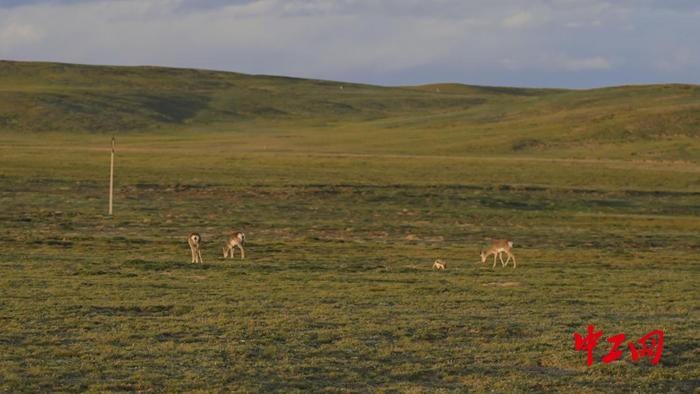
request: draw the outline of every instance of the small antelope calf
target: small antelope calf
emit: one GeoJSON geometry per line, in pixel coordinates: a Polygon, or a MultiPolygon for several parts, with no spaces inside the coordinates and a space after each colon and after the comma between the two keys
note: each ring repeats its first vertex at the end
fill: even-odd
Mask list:
{"type": "Polygon", "coordinates": [[[441,259],[437,259],[433,264],[432,268],[436,270],[445,270],[447,266],[447,263],[443,262],[441,259]]]}
{"type": "Polygon", "coordinates": [[[513,242],[508,240],[500,239],[502,240],[493,240],[489,248],[485,250],[482,250],[480,255],[482,264],[485,263],[488,256],[492,254],[494,259],[493,267],[495,270],[496,262],[496,255],[499,258],[504,268],[512,258],[513,262],[513,268],[516,268],[517,264],[514,255],[510,252],[513,246],[513,242]],[[506,253],[508,256],[508,258],[504,264],[502,257],[502,253],[506,253]]]}
{"type": "Polygon", "coordinates": [[[201,237],[199,233],[191,233],[188,238],[188,243],[191,249],[192,263],[202,263],[201,251],[200,247],[201,237]]]}
{"type": "Polygon", "coordinates": [[[243,246],[245,242],[245,234],[242,232],[234,232],[229,236],[223,249],[223,255],[224,259],[230,256],[230,258],[234,259],[234,251],[235,247],[239,247],[241,254],[241,259],[245,259],[245,252],[243,246]]]}

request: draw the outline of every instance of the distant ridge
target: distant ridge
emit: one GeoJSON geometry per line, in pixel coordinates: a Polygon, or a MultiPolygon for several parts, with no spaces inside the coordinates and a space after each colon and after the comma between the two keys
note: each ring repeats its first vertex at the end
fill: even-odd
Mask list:
{"type": "Polygon", "coordinates": [[[466,138],[472,140],[471,146],[507,144],[513,152],[554,149],[573,144],[628,144],[637,141],[662,142],[682,156],[695,158],[696,151],[687,143],[700,137],[700,86],[679,84],[623,86],[584,90],[493,87],[446,83],[399,87],[387,87],[353,83],[193,69],[146,66],[101,66],[40,62],[0,61],[0,132],[26,131],[141,132],[166,128],[205,128],[215,125],[220,129],[246,122],[267,122],[280,127],[339,124],[379,130],[399,130],[440,133],[441,143],[451,147],[449,132],[458,137],[454,142],[467,146],[466,138]]]}
{"type": "Polygon", "coordinates": [[[74,130],[95,131],[136,130],[168,125],[231,122],[254,119],[308,119],[315,118],[364,120],[395,117],[422,111],[443,113],[462,110],[485,103],[488,98],[502,95],[523,96],[552,94],[557,90],[483,87],[443,83],[444,91],[455,95],[437,95],[430,85],[411,87],[386,87],[352,83],[267,75],[250,75],[232,72],[148,66],[99,66],[59,63],[0,61],[0,97],[7,104],[0,111],[0,128],[8,130],[74,130]]]}

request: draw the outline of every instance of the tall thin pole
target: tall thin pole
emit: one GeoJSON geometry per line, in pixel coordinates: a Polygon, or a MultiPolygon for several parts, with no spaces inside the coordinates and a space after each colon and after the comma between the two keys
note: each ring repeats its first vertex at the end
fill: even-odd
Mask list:
{"type": "Polygon", "coordinates": [[[112,215],[113,211],[113,187],[114,167],[115,145],[115,138],[113,135],[111,142],[111,152],[110,169],[110,173],[109,196],[109,215],[112,215]]]}

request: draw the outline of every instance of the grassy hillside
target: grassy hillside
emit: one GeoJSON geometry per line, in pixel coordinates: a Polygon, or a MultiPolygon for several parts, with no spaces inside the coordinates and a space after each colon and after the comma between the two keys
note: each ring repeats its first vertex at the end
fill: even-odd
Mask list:
{"type": "Polygon", "coordinates": [[[214,122],[224,123],[255,119],[280,119],[293,120],[308,119],[334,121],[382,119],[423,110],[429,113],[463,110],[483,103],[486,97],[477,90],[471,93],[439,96],[414,90],[282,77],[260,76],[223,72],[153,67],[118,67],[41,63],[0,62],[0,82],[5,101],[12,104],[4,108],[4,123],[8,129],[43,130],[83,130],[94,131],[135,130],[166,125],[204,125],[214,122]]]}
{"type": "Polygon", "coordinates": [[[224,132],[247,131],[278,136],[287,148],[314,145],[320,149],[370,151],[385,153],[455,155],[506,154],[588,158],[688,160],[695,161],[700,157],[700,87],[688,85],[631,86],[586,90],[521,89],[443,84],[410,87],[383,87],[335,82],[185,69],[150,67],[113,67],[0,61],[0,131],[137,132],[160,130],[220,131],[224,132]]]}

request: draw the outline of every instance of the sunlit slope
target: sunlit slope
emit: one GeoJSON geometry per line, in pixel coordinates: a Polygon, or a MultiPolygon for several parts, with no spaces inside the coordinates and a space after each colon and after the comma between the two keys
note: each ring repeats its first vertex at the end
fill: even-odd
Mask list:
{"type": "Polygon", "coordinates": [[[700,118],[700,87],[692,85],[663,85],[627,86],[587,90],[535,89],[439,84],[410,87],[385,87],[293,78],[250,75],[226,72],[154,67],[119,67],[0,61],[0,131],[30,131],[145,132],[156,130],[228,131],[243,128],[253,133],[259,130],[283,132],[299,137],[284,143],[332,147],[336,150],[413,154],[517,154],[576,157],[639,158],[697,160],[699,156],[700,118]]]}
{"type": "MultiPolygon", "coordinates": [[[[700,87],[691,85],[645,85],[586,90],[549,91],[544,94],[535,91],[530,94],[516,90],[506,99],[492,99],[478,107],[438,115],[416,114],[398,119],[384,119],[381,125],[404,129],[432,130],[432,144],[441,146],[443,152],[447,154],[462,152],[548,154],[576,157],[634,158],[654,158],[696,160],[700,159],[700,87]]],[[[479,91],[494,92],[493,88],[461,87],[454,93],[441,94],[468,94],[479,91]]],[[[506,88],[501,95],[509,94],[506,88]]]]}

